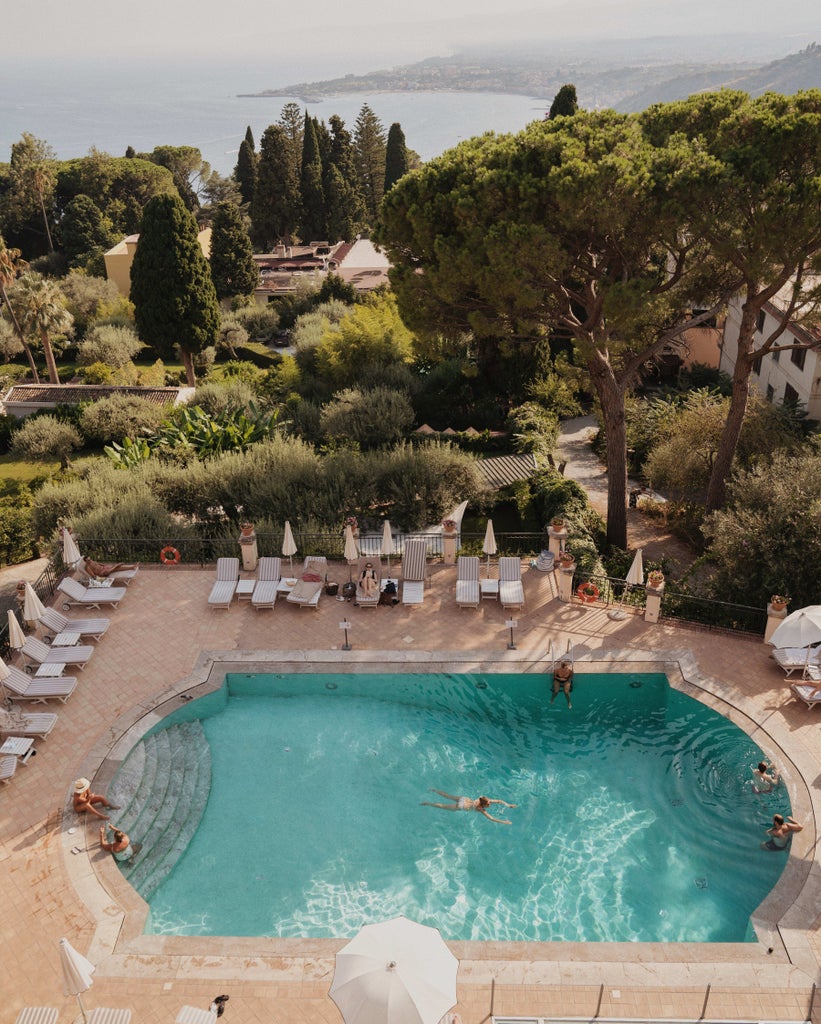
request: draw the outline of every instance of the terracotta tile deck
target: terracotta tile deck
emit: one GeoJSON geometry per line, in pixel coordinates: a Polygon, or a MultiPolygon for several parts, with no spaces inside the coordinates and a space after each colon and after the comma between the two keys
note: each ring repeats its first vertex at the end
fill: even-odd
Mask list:
{"type": "MultiPolygon", "coordinates": [[[[61,1024],[78,1019],[76,1001],[62,995],[57,942],[64,935],[97,965],[94,985],[84,998],[86,1006],[131,1007],[135,1024],[171,1023],[184,1003],[205,1007],[218,992],[229,993],[226,1024],[340,1024],[340,1015],[328,994],[338,940],[193,939],[141,935],[143,904],[96,845],[97,824],[77,818],[70,809],[70,784],[77,775],[89,775],[103,791],[125,750],[154,720],[157,706],[179,707],[178,693],[218,681],[226,663],[302,669],[350,663],[365,671],[389,664],[435,668],[544,670],[543,656],[551,639],[560,651],[571,640],[579,663],[628,662],[637,668],[664,667],[674,685],[695,694],[741,725],[784,768],[795,816],[804,823],[781,880],[758,912],[773,953],[763,944],[724,945],[451,943],[460,961],[458,1010],[464,1024],[480,1024],[495,1015],[654,1018],[804,1020],[821,961],[821,861],[817,846],[821,798],[821,716],[794,701],[762,641],[666,625],[647,625],[639,616],[613,622],[599,606],[562,605],[551,577],[529,569],[523,573],[527,604],[517,618],[516,651],[508,651],[507,613],[496,602],[484,601],[478,611],[457,609],[453,600],[455,569],[437,564],[423,606],[358,609],[323,595],[317,612],[278,602],[275,609],[256,612],[245,600],[222,612],[205,605],[214,572],[184,567],[144,569],[133,583],[67,706],[55,705],[61,720],[9,786],[0,787],[0,852],[3,886],[0,1024],[13,1021],[22,1005],[59,1006],[61,1024]],[[340,651],[342,609],[352,623],[350,652],[340,651]],[[92,849],[71,855],[73,845],[92,849]]],[[[344,582],[348,568],[336,564],[330,576],[344,582]]],[[[816,999],[815,1020],[821,1020],[821,999],[816,999]]]]}

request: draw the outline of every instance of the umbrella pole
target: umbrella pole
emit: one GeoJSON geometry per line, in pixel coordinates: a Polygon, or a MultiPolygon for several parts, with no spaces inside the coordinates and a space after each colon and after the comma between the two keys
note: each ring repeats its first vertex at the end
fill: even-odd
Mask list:
{"type": "Polygon", "coordinates": [[[78,993],[76,996],[77,1000],[82,1016],[84,1024],[87,1024],[87,1016],[82,1002],[81,995],[78,993]]]}

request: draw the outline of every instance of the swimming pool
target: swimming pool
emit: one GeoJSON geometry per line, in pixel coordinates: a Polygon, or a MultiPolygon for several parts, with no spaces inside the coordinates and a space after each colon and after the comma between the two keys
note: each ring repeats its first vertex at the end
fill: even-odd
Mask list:
{"type": "Polygon", "coordinates": [[[400,914],[439,927],[445,938],[490,941],[616,941],[735,942],[753,938],[748,918],[777,880],[787,858],[758,849],[773,812],[790,812],[785,792],[759,797],[749,787],[750,766],[762,753],[746,734],[720,715],[669,686],[664,675],[626,675],[577,675],[571,712],[560,695],[551,706],[545,677],[531,674],[435,675],[231,675],[222,691],[183,707],[172,718],[200,716],[212,753],[213,784],[200,828],[174,869],[152,898],[146,932],[189,935],[351,936],[365,923],[400,914]],[[433,786],[459,795],[499,797],[519,805],[508,813],[512,826],[495,824],[474,813],[453,813],[420,805],[433,786]]]}

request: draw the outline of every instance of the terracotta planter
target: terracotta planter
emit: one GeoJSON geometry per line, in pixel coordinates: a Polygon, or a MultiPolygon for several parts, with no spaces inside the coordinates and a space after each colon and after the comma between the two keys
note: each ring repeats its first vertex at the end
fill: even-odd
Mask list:
{"type": "Polygon", "coordinates": [[[774,600],[770,602],[771,610],[775,612],[780,612],[785,610],[787,606],[787,603],[783,601],[776,601],[774,600]]]}
{"type": "Polygon", "coordinates": [[[240,523],[241,537],[250,537],[254,532],[254,524],[250,523],[240,523]]]}

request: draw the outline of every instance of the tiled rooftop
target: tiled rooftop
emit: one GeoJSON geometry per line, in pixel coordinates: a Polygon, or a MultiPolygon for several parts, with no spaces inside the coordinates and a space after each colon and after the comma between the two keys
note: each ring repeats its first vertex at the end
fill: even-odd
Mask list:
{"type": "MultiPolygon", "coordinates": [[[[78,1019],[76,1001],[62,994],[57,942],[63,935],[98,967],[84,1005],[132,1008],[134,1024],[168,1024],[185,1003],[206,1008],[216,993],[230,993],[225,1020],[239,1024],[338,1024],[341,1016],[328,996],[339,940],[198,939],[140,934],[144,905],[96,843],[96,822],[78,819],[69,808],[71,780],[87,774],[103,792],[126,749],[185,691],[212,685],[230,665],[310,669],[343,665],[502,670],[544,671],[547,644],[574,643],[579,671],[615,661],[646,668],[662,666],[675,686],[697,695],[739,724],[784,769],[795,816],[806,826],[795,838],[786,871],[757,916],[777,922],[765,944],[524,944],[453,942],[451,947],[460,960],[457,1009],[464,1024],[482,1024],[490,1015],[661,1018],[700,1018],[710,984],[707,1019],[804,1020],[821,959],[821,870],[817,842],[821,795],[821,716],[790,699],[784,679],[762,641],[666,624],[648,625],[638,615],[614,622],[599,605],[560,604],[552,576],[525,569],[526,607],[517,617],[516,650],[507,650],[506,610],[486,600],[477,611],[454,606],[455,568],[436,564],[422,607],[344,608],[351,623],[352,652],[340,651],[340,604],[324,595],[316,612],[278,601],[272,612],[235,602],[228,611],[207,609],[213,571],[177,566],[144,568],[136,578],[67,705],[57,705],[59,725],[7,787],[0,787],[0,853],[3,882],[2,947],[3,997],[0,1022],[13,1022],[24,1005],[58,1006],[61,1024],[78,1019]],[[74,845],[90,848],[79,855],[69,853],[74,845]]],[[[331,566],[330,578],[347,579],[347,566],[331,566]]]]}

